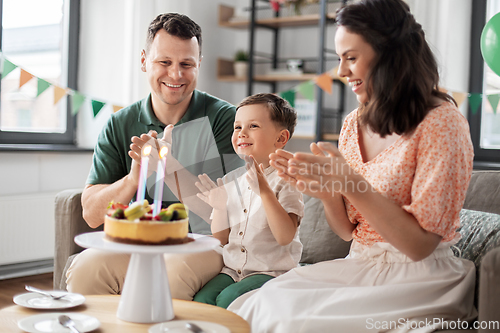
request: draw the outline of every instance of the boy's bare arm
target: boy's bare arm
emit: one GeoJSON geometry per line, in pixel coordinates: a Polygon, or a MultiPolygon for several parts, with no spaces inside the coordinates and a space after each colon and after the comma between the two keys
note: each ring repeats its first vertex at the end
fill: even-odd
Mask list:
{"type": "Polygon", "coordinates": [[[271,231],[277,242],[283,246],[287,245],[294,239],[298,225],[298,218],[296,214],[291,213],[287,213],[278,200],[273,192],[274,191],[261,190],[261,197],[271,231]]]}
{"type": "Polygon", "coordinates": [[[283,246],[289,244],[295,236],[298,225],[298,218],[296,214],[291,214],[287,213],[278,200],[274,192],[270,187],[264,174],[263,164],[258,165],[253,156],[245,158],[247,165],[247,179],[253,191],[260,195],[266,214],[269,226],[274,237],[279,244],[283,246]]]}
{"type": "Polygon", "coordinates": [[[212,235],[220,241],[222,246],[228,244],[230,229],[228,220],[227,209],[221,210],[213,210],[213,216],[211,226],[212,235]]]}

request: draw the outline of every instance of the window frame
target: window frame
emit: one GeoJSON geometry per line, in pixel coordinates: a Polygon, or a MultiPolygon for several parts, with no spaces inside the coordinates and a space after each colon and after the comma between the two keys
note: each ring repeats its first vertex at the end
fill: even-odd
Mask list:
{"type": "MultiPolygon", "coordinates": [[[[480,49],[480,42],[482,31],[486,22],[487,4],[487,0],[475,0],[472,7],[470,61],[469,92],[483,94],[484,74],[484,61],[480,49]]],[[[481,131],[482,101],[475,115],[469,105],[467,114],[470,127],[470,131],[474,149],[474,168],[479,169],[500,169],[500,149],[485,149],[480,146],[481,131]]]]}
{"type": "MultiPolygon", "coordinates": [[[[17,146],[21,149],[23,145],[42,145],[48,150],[52,149],[48,145],[67,145],[76,146],[76,115],[72,114],[70,99],[69,95],[65,96],[66,102],[66,132],[62,133],[45,133],[23,132],[0,131],[0,146],[13,147],[17,146]]],[[[67,72],[67,87],[76,91],[77,87],[78,57],[79,51],[79,40],[80,0],[64,0],[69,2],[69,6],[68,11],[69,17],[64,19],[68,21],[67,48],[68,55],[67,72]]],[[[0,0],[0,50],[2,46],[2,29],[3,7],[3,0],[0,0]]]]}

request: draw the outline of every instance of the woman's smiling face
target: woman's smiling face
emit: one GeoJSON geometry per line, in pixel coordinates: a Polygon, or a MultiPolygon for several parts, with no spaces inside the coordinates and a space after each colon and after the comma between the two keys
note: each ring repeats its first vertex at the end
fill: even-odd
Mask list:
{"type": "Polygon", "coordinates": [[[340,58],[340,62],[338,71],[338,75],[347,78],[352,90],[356,95],[359,103],[364,104],[369,101],[368,90],[368,79],[376,57],[376,53],[370,44],[366,42],[362,36],[358,34],[349,32],[344,26],[338,26],[335,38],[336,51],[340,58]]]}

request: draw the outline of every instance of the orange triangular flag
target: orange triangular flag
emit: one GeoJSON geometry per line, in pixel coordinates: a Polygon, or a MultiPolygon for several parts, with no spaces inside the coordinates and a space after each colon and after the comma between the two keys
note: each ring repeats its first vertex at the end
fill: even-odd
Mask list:
{"type": "Polygon", "coordinates": [[[54,85],[54,105],[58,103],[62,97],[64,97],[67,93],[66,89],[62,88],[58,86],[54,85]]]}
{"type": "Polygon", "coordinates": [[[345,84],[343,85],[348,85],[348,81],[346,77],[340,77],[338,74],[338,72],[339,66],[337,66],[330,71],[332,78],[340,81],[345,84]]]}
{"type": "Polygon", "coordinates": [[[464,102],[467,97],[467,93],[461,92],[456,92],[452,91],[451,94],[453,98],[454,98],[457,103],[458,107],[460,107],[463,102],[464,102]]]}
{"type": "Polygon", "coordinates": [[[331,77],[328,73],[324,73],[319,76],[315,78],[315,81],[318,86],[323,90],[327,92],[328,94],[332,94],[332,85],[333,81],[331,77]]]}
{"type": "Polygon", "coordinates": [[[20,88],[26,83],[34,77],[34,76],[23,69],[20,70],[20,75],[19,88],[20,88]]]}
{"type": "Polygon", "coordinates": [[[123,108],[122,106],[113,105],[113,112],[115,113],[123,108]]]}

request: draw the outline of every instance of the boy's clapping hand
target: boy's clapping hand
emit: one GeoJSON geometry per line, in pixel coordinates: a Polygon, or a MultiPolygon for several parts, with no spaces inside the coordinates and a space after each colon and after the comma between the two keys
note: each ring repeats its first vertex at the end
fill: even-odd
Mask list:
{"type": "Polygon", "coordinates": [[[195,183],[196,187],[201,191],[201,193],[197,193],[197,197],[204,201],[214,209],[217,210],[225,210],[227,201],[227,193],[221,178],[217,178],[217,184],[212,181],[207,174],[202,174],[198,176],[200,181],[195,183]]]}
{"type": "Polygon", "coordinates": [[[252,190],[255,193],[260,196],[262,191],[266,191],[267,190],[272,191],[270,187],[264,174],[264,169],[262,164],[258,165],[255,159],[252,155],[248,156],[244,156],[245,164],[247,171],[246,178],[252,190]]]}

